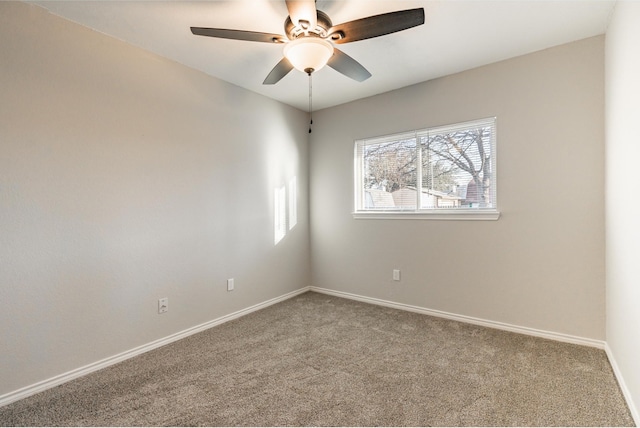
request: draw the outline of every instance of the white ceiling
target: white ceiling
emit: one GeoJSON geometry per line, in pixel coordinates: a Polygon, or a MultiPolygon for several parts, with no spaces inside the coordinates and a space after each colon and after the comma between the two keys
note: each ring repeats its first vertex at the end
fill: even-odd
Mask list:
{"type": "MultiPolygon", "coordinates": [[[[561,44],[604,33],[616,0],[354,0],[317,0],[317,8],[327,13],[335,24],[377,14],[424,6],[426,18],[424,25],[382,37],[340,45],[340,49],[358,61],[372,73],[372,77],[361,83],[351,80],[327,66],[313,74],[313,110],[321,109],[561,44]]],[[[224,28],[284,34],[283,25],[288,13],[284,0],[180,1],[39,1],[30,1],[55,14],[247,89],[306,111],[308,107],[308,77],[295,69],[275,85],[262,85],[262,81],[282,56],[282,45],[212,38],[191,35],[190,26],[224,28]]]]}

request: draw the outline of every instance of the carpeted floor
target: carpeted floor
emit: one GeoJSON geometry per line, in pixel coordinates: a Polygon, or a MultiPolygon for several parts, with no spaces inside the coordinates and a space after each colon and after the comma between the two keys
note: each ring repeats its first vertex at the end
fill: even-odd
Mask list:
{"type": "Polygon", "coordinates": [[[633,426],[633,422],[603,350],[567,344],[361,303],[315,293],[307,293],[1,408],[0,421],[1,426],[633,426]]]}

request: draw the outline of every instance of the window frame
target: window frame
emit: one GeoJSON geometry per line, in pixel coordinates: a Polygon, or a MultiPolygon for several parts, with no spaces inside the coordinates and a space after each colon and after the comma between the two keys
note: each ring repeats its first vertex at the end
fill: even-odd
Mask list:
{"type": "MultiPolygon", "coordinates": [[[[352,214],[354,219],[418,219],[445,220],[497,220],[500,216],[497,203],[497,117],[486,118],[444,125],[434,126],[417,130],[400,132],[387,135],[359,139],[354,142],[354,201],[352,214]],[[446,208],[386,209],[377,209],[373,210],[364,208],[364,167],[363,146],[405,140],[409,138],[416,138],[416,162],[418,166],[418,176],[422,175],[422,168],[420,142],[420,137],[431,132],[445,133],[449,130],[472,128],[478,126],[491,126],[493,130],[490,141],[492,166],[491,170],[492,194],[492,208],[486,208],[474,207],[446,208]]],[[[416,195],[416,202],[421,196],[416,195]]]]}

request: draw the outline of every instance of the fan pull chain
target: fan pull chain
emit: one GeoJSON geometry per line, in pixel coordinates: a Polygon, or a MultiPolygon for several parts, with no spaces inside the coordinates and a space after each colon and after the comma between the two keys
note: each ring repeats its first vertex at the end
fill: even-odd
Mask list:
{"type": "Polygon", "coordinates": [[[309,133],[313,132],[311,127],[313,123],[312,114],[312,71],[308,71],[309,81],[309,118],[310,116],[309,133]]]}

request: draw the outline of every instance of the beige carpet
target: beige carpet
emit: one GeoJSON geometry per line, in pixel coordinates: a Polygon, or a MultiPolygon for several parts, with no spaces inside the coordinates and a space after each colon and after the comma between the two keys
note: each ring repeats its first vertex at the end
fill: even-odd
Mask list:
{"type": "Polygon", "coordinates": [[[490,329],[308,292],[297,297],[12,404],[0,409],[0,425],[5,426],[420,426],[633,426],[633,422],[603,351],[490,329]]]}

